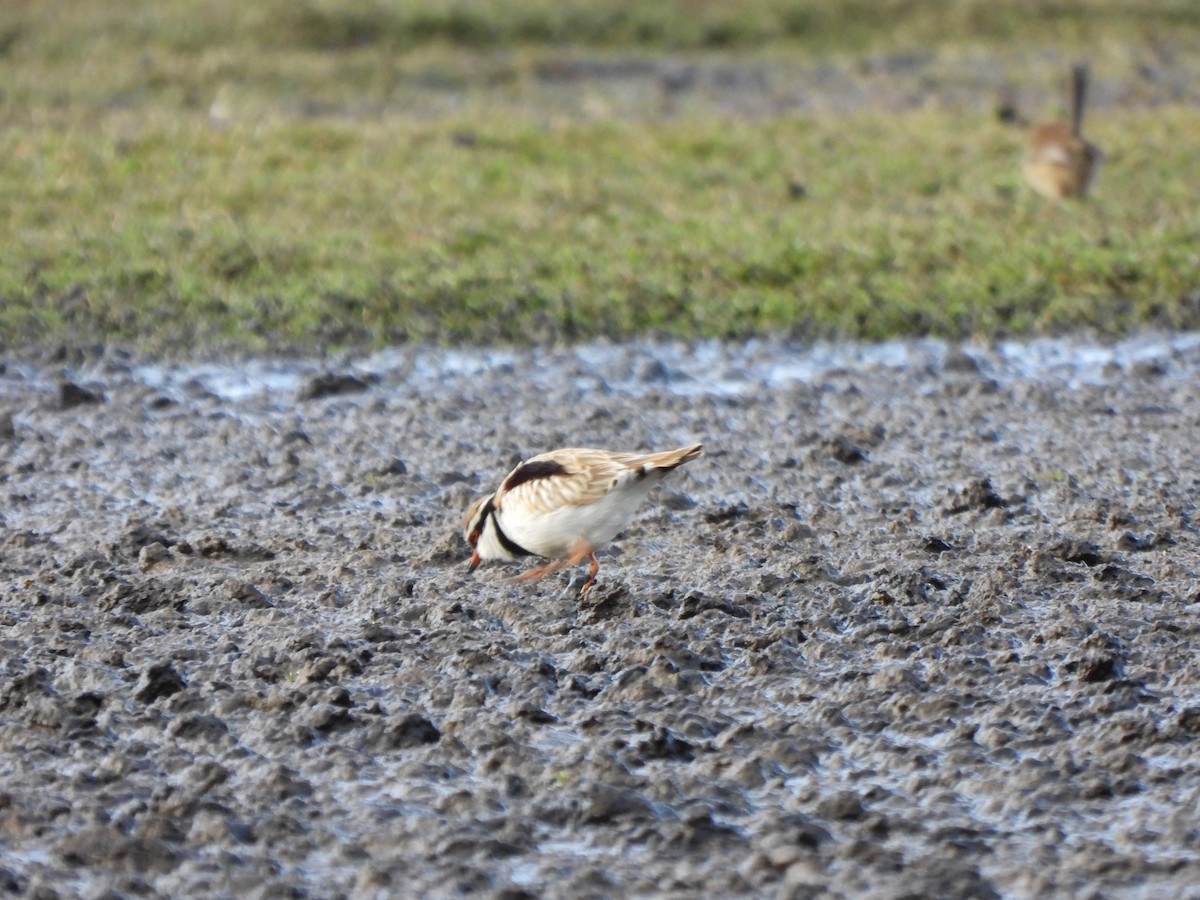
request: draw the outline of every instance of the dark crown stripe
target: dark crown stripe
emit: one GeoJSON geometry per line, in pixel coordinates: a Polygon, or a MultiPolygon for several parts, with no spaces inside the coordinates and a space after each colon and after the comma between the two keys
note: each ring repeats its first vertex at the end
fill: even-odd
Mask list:
{"type": "Polygon", "coordinates": [[[494,494],[487,499],[480,509],[477,519],[475,520],[476,524],[475,529],[481,533],[486,523],[488,517],[494,510],[494,500],[495,496],[494,494]]]}

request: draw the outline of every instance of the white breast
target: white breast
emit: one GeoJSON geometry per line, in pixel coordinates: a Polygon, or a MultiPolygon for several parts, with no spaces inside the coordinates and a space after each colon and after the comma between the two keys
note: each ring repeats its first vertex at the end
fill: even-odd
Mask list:
{"type": "Polygon", "coordinates": [[[525,549],[540,556],[552,559],[566,556],[581,543],[594,550],[609,542],[629,524],[641,503],[657,479],[647,478],[624,483],[588,505],[566,504],[548,512],[533,511],[522,504],[505,505],[497,515],[500,526],[508,537],[525,549]]]}

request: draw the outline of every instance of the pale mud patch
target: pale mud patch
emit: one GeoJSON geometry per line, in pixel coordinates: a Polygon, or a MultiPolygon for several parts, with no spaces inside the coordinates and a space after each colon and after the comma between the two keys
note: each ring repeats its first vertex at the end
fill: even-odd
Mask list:
{"type": "Polygon", "coordinates": [[[2,525],[0,716],[0,885],[25,894],[221,894],[597,896],[633,895],[1036,896],[1096,891],[1119,896],[1185,895],[1200,879],[1196,858],[1200,715],[1200,545],[1196,531],[1199,342],[1192,336],[1149,336],[1106,347],[1068,341],[957,347],[928,342],[805,348],[775,342],[599,345],[524,353],[403,349],[331,367],[303,361],[200,366],[144,365],[112,355],[67,372],[10,363],[0,377],[2,525]],[[563,444],[656,449],[703,440],[707,456],[674,474],[602,560],[600,583],[580,601],[567,574],[532,588],[505,581],[520,568],[490,566],[469,577],[457,518],[520,457],[563,444]]]}

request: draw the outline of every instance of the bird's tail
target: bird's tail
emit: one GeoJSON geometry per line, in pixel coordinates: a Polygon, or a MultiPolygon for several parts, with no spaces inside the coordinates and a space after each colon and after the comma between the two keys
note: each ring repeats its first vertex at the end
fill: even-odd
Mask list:
{"type": "Polygon", "coordinates": [[[668,471],[694,459],[701,454],[702,445],[698,443],[688,446],[672,450],[638,456],[629,461],[631,465],[642,467],[644,471],[656,470],[668,471]]]}

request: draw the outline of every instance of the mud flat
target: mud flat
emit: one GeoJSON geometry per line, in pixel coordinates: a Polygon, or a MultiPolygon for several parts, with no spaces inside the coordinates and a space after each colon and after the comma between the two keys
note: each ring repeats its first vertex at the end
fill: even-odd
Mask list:
{"type": "Polygon", "coordinates": [[[0,376],[0,888],[33,896],[577,896],[1190,897],[1200,882],[1200,535],[1200,338],[1150,335],[1107,347],[1068,341],[959,347],[926,342],[806,349],[782,343],[597,345],[532,353],[406,349],[332,365],[301,361],[199,366],[148,365],[111,353],[68,369],[9,362],[0,376]],[[700,440],[707,454],[669,480],[603,560],[598,587],[580,601],[567,574],[532,588],[506,582],[519,568],[490,567],[468,576],[459,513],[520,457],[561,444],[657,449],[700,440]]]}

